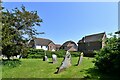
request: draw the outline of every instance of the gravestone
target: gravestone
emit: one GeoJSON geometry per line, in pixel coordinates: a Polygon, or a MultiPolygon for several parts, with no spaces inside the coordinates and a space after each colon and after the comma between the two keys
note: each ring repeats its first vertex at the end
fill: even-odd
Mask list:
{"type": "Polygon", "coordinates": [[[17,59],[20,59],[20,55],[17,55],[17,59]]]}
{"type": "Polygon", "coordinates": [[[81,63],[83,58],[83,52],[82,52],[79,57],[79,59],[77,65],[78,67],[81,63]]]}
{"type": "Polygon", "coordinates": [[[57,55],[53,54],[52,55],[52,60],[53,64],[56,63],[57,63],[57,55]]]}
{"type": "Polygon", "coordinates": [[[48,57],[46,56],[44,56],[43,59],[43,61],[48,61],[48,57]]]}
{"type": "Polygon", "coordinates": [[[65,56],[62,62],[60,67],[58,69],[57,73],[58,73],[71,66],[71,56],[70,52],[67,51],[65,56]]]}
{"type": "Polygon", "coordinates": [[[43,58],[43,61],[48,61],[48,57],[46,55],[46,51],[45,54],[43,58]]]}
{"type": "Polygon", "coordinates": [[[22,59],[23,55],[21,55],[20,54],[19,59],[22,59]]]}

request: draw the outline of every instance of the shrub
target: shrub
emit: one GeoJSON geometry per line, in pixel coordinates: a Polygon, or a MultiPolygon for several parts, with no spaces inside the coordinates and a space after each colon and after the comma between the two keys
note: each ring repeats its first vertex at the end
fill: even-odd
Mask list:
{"type": "Polygon", "coordinates": [[[72,57],[79,57],[81,52],[70,52],[72,57]]]}
{"type": "Polygon", "coordinates": [[[45,51],[41,49],[38,49],[30,48],[27,54],[27,58],[42,58],[44,55],[45,51]]]}
{"type": "Polygon", "coordinates": [[[95,64],[95,65],[100,71],[105,72],[110,72],[108,73],[113,72],[119,72],[120,70],[120,50],[119,52],[120,48],[120,37],[118,40],[116,37],[112,37],[108,39],[107,38],[106,45],[103,49],[99,50],[101,51],[96,52],[96,56],[95,59],[96,57],[95,64]]]}
{"type": "Polygon", "coordinates": [[[61,50],[53,52],[58,56],[56,57],[63,58],[65,56],[66,52],[65,50],[61,50]]]}
{"type": "Polygon", "coordinates": [[[14,67],[15,67],[21,64],[21,61],[19,59],[15,59],[11,60],[10,58],[10,60],[6,59],[5,61],[3,58],[2,63],[2,65],[8,66],[13,68],[14,67]]]}
{"type": "MultiPolygon", "coordinates": [[[[52,57],[52,54],[56,54],[58,58],[63,58],[65,55],[66,51],[65,50],[53,51],[55,52],[51,51],[45,51],[41,49],[35,49],[31,48],[31,50],[30,48],[27,54],[27,58],[43,58],[43,57],[45,54],[46,52],[47,57],[50,58],[52,57]]],[[[79,56],[79,52],[70,52],[72,57],[78,57],[79,56]]]]}

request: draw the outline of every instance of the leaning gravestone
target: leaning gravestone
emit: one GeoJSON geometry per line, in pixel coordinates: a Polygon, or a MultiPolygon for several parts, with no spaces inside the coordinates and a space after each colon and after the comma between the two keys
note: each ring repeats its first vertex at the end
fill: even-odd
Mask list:
{"type": "Polygon", "coordinates": [[[45,51],[45,56],[43,57],[43,61],[48,61],[48,56],[47,58],[46,53],[45,51]]]}
{"type": "Polygon", "coordinates": [[[63,61],[62,62],[62,63],[57,72],[58,73],[71,66],[71,54],[67,51],[63,61]]]}
{"type": "Polygon", "coordinates": [[[79,59],[77,65],[78,67],[81,63],[83,58],[83,52],[82,52],[79,57],[79,59]]]}
{"type": "Polygon", "coordinates": [[[52,55],[52,60],[53,64],[56,63],[57,63],[57,55],[53,54],[52,55]]]}

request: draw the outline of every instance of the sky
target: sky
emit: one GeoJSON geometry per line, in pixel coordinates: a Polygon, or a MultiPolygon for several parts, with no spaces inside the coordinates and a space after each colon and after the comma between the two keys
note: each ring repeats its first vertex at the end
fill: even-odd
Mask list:
{"type": "Polygon", "coordinates": [[[106,32],[106,34],[116,32],[118,29],[118,3],[116,2],[4,2],[3,5],[6,9],[10,10],[15,8],[16,7],[20,8],[22,4],[23,5],[24,5],[28,11],[37,11],[39,16],[43,19],[43,22],[41,23],[41,27],[36,27],[36,29],[40,32],[45,32],[45,34],[38,35],[35,37],[42,38],[46,38],[51,40],[56,44],[62,44],[67,41],[70,40],[71,40],[77,43],[81,38],[87,35],[95,34],[97,33],[106,32]]]}

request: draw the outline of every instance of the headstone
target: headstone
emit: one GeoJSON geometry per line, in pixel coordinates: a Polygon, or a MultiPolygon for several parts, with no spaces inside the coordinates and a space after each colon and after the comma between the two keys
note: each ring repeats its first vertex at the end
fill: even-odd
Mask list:
{"type": "Polygon", "coordinates": [[[23,55],[21,54],[19,57],[19,59],[22,59],[23,55]]]}
{"type": "Polygon", "coordinates": [[[13,56],[13,59],[17,59],[17,57],[15,56],[13,56]]]}
{"type": "Polygon", "coordinates": [[[43,59],[43,61],[48,61],[48,57],[46,56],[44,56],[43,59]]]}
{"type": "Polygon", "coordinates": [[[79,59],[77,65],[78,67],[81,63],[83,58],[83,52],[82,52],[79,57],[79,59]]]}
{"type": "Polygon", "coordinates": [[[3,54],[2,59],[9,59],[4,55],[3,54]]]}
{"type": "Polygon", "coordinates": [[[62,63],[57,72],[58,73],[71,66],[71,56],[70,52],[67,51],[63,61],[62,62],[62,63]]]}
{"type": "Polygon", "coordinates": [[[46,55],[46,51],[43,58],[43,61],[49,61],[47,56],[46,55]]]}
{"type": "Polygon", "coordinates": [[[56,63],[57,63],[57,55],[53,54],[52,55],[52,60],[53,64],[56,63]]]}
{"type": "Polygon", "coordinates": [[[17,55],[18,60],[20,57],[20,55],[17,55]]]}

